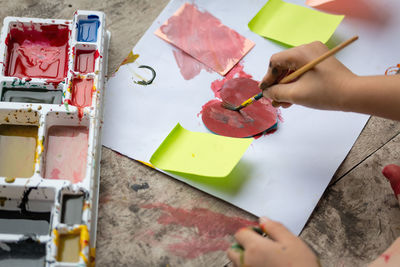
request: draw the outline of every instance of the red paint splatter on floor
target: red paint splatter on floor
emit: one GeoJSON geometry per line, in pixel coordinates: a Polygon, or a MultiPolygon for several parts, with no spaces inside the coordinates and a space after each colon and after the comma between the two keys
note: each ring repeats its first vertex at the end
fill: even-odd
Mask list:
{"type": "Polygon", "coordinates": [[[224,239],[220,239],[210,242],[206,239],[200,239],[194,238],[191,240],[186,240],[182,242],[176,243],[171,244],[167,246],[167,250],[177,256],[188,259],[193,259],[204,254],[217,251],[224,251],[228,249],[231,243],[224,239]]]}
{"type": "Polygon", "coordinates": [[[157,209],[161,210],[161,214],[158,219],[157,222],[162,225],[176,225],[196,229],[196,236],[192,237],[183,237],[177,236],[175,237],[181,241],[169,244],[168,244],[166,249],[171,253],[180,257],[191,259],[210,252],[226,250],[230,244],[230,236],[234,234],[237,230],[243,227],[257,225],[257,221],[252,221],[237,217],[230,217],[223,214],[214,212],[204,208],[194,208],[189,210],[170,206],[163,203],[155,203],[151,204],[142,205],[141,208],[150,209],[157,209]]]}

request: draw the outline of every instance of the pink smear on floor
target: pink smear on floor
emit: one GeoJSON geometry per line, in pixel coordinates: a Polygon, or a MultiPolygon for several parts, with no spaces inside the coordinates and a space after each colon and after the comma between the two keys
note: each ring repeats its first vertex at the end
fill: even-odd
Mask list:
{"type": "Polygon", "coordinates": [[[194,238],[190,240],[186,240],[183,242],[170,244],[167,249],[169,252],[174,254],[177,256],[182,257],[188,259],[193,259],[204,254],[217,251],[224,251],[228,249],[231,244],[230,242],[224,239],[221,239],[210,242],[206,239],[194,238]]]}
{"type": "Polygon", "coordinates": [[[191,239],[186,238],[182,238],[182,242],[173,243],[168,245],[168,250],[178,256],[189,258],[193,258],[206,253],[217,251],[223,251],[227,249],[230,244],[226,238],[234,234],[239,229],[243,227],[257,225],[257,222],[248,220],[238,217],[230,217],[223,214],[217,213],[204,208],[195,208],[188,210],[180,208],[176,208],[162,203],[151,204],[143,205],[142,208],[151,209],[160,209],[162,212],[157,221],[159,224],[166,225],[177,225],[185,227],[191,227],[195,228],[197,233],[195,238],[191,239]]]}
{"type": "Polygon", "coordinates": [[[188,54],[181,50],[174,50],[173,53],[178,66],[180,70],[180,72],[185,80],[189,80],[193,78],[198,75],[201,71],[203,69],[204,69],[209,72],[212,72],[212,69],[211,69],[199,61],[192,57],[188,54]]]}
{"type": "Polygon", "coordinates": [[[75,183],[82,181],[86,172],[86,166],[88,147],[88,127],[54,126],[49,128],[47,137],[47,141],[44,177],[50,179],[65,179],[75,183]]]}
{"type": "Polygon", "coordinates": [[[245,78],[252,78],[252,75],[248,74],[243,71],[244,67],[240,62],[234,66],[226,75],[223,79],[217,80],[216,80],[211,84],[211,88],[214,93],[215,97],[221,98],[220,97],[220,91],[225,83],[229,80],[236,78],[242,77],[245,78]]]}
{"type": "Polygon", "coordinates": [[[207,11],[202,12],[193,4],[186,3],[181,6],[179,10],[163,24],[155,34],[176,46],[222,75],[225,75],[239,60],[254,46],[253,42],[247,39],[232,29],[222,24],[220,20],[215,17],[207,11]]]}

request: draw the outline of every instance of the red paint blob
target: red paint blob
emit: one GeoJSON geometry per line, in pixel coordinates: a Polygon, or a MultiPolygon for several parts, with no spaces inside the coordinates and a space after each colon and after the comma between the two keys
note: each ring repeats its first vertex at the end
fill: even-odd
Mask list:
{"type": "MultiPolygon", "coordinates": [[[[261,133],[274,126],[277,122],[277,111],[271,104],[270,100],[263,98],[244,108],[239,111],[234,111],[224,108],[219,100],[211,100],[203,106],[202,115],[202,119],[206,127],[211,131],[220,135],[232,137],[250,137],[261,133]]],[[[247,99],[261,92],[258,86],[258,82],[247,78],[236,78],[226,82],[220,92],[221,99],[235,106],[239,105],[247,99]]]]}
{"type": "Polygon", "coordinates": [[[392,188],[396,196],[400,194],[400,166],[394,164],[390,164],[390,165],[385,166],[383,170],[382,169],[382,174],[389,180],[392,188]]]}
{"type": "Polygon", "coordinates": [[[52,83],[59,83],[67,76],[68,64],[68,42],[70,31],[66,25],[41,25],[33,23],[29,25],[19,23],[11,26],[10,31],[6,39],[7,51],[7,62],[5,70],[5,75],[21,78],[41,78],[50,79],[52,83]]]}
{"type": "Polygon", "coordinates": [[[72,96],[70,104],[77,107],[78,109],[78,114],[79,118],[83,118],[83,108],[86,107],[90,106],[92,103],[93,84],[93,80],[87,79],[74,78],[72,82],[72,86],[71,93],[72,96]]]}
{"type": "Polygon", "coordinates": [[[248,74],[247,73],[243,71],[244,67],[242,64],[238,63],[226,74],[224,78],[220,80],[216,80],[211,84],[211,88],[214,93],[215,97],[220,97],[219,92],[227,81],[232,79],[235,78],[243,77],[244,78],[252,78],[252,75],[248,74]]]}
{"type": "Polygon", "coordinates": [[[95,66],[95,61],[99,56],[99,52],[96,50],[77,50],[76,53],[75,67],[75,71],[85,74],[89,73],[94,72],[95,66]]]}

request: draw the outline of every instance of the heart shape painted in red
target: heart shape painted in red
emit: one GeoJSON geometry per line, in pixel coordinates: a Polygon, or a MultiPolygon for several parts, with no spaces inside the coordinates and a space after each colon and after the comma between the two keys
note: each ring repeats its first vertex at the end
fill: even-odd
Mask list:
{"type": "MultiPolygon", "coordinates": [[[[209,130],[219,135],[234,137],[248,137],[257,135],[275,126],[277,122],[277,111],[271,104],[271,100],[262,97],[261,99],[238,111],[234,111],[224,108],[221,101],[217,100],[212,100],[208,102],[203,106],[202,115],[203,122],[209,130]]],[[[236,78],[227,81],[223,86],[220,92],[221,99],[226,102],[236,106],[240,105],[244,101],[261,92],[258,86],[258,82],[248,78],[236,78]]]]}

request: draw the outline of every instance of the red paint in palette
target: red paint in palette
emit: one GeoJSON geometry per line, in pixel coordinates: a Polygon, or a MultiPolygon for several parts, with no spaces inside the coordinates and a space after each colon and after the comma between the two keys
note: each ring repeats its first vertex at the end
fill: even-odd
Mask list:
{"type": "Polygon", "coordinates": [[[99,53],[98,50],[77,50],[76,53],[75,67],[75,71],[85,74],[89,73],[94,72],[95,66],[95,60],[99,57],[99,53]]]}
{"type": "Polygon", "coordinates": [[[90,106],[92,102],[92,96],[94,89],[93,84],[93,80],[91,79],[85,79],[75,78],[72,82],[71,94],[72,96],[70,104],[77,107],[78,109],[78,114],[79,118],[83,118],[83,108],[86,107],[90,106]]]}
{"type": "Polygon", "coordinates": [[[67,76],[68,64],[68,40],[71,33],[67,25],[45,25],[32,23],[28,25],[21,23],[17,23],[12,25],[6,40],[7,50],[7,58],[5,70],[5,75],[21,78],[40,78],[49,79],[47,83],[59,83],[67,76]]]}

